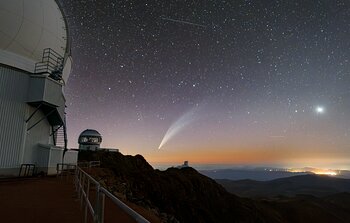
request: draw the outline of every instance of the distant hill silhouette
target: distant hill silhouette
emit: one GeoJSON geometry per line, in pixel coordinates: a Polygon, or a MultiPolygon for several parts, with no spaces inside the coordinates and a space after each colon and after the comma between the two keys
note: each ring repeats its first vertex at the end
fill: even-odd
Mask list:
{"type": "Polygon", "coordinates": [[[257,168],[253,169],[229,169],[207,170],[200,170],[199,172],[206,176],[207,176],[213,179],[224,179],[235,180],[250,179],[259,181],[272,180],[280,178],[295,176],[300,175],[304,175],[307,173],[299,172],[277,171],[267,171],[262,168],[257,168]]]}
{"type": "Polygon", "coordinates": [[[307,194],[317,196],[324,196],[344,192],[350,192],[350,179],[345,179],[322,175],[310,174],[306,175],[303,175],[277,179],[269,181],[240,180],[236,181],[222,179],[216,179],[217,182],[225,187],[227,191],[240,196],[249,197],[259,196],[264,197],[268,197],[281,195],[286,196],[293,196],[299,194],[307,194]]]}
{"type": "Polygon", "coordinates": [[[315,197],[311,195],[298,195],[294,197],[282,197],[271,199],[261,200],[265,204],[277,211],[282,216],[283,222],[303,222],[307,223],[312,222],[322,223],[345,222],[350,222],[350,206],[343,206],[344,204],[349,202],[349,193],[343,193],[341,194],[336,194],[332,196],[333,201],[328,200],[327,198],[323,198],[315,197]],[[338,199],[342,199],[339,201],[338,199]]]}
{"type": "Polygon", "coordinates": [[[230,222],[264,222],[268,223],[283,222],[350,222],[350,208],[345,206],[349,201],[347,196],[341,196],[342,200],[338,200],[336,195],[322,199],[311,196],[291,198],[255,199],[242,198],[228,192],[219,184],[213,180],[199,173],[194,168],[170,168],[165,171],[154,170],[141,155],[131,156],[125,156],[120,153],[99,151],[95,152],[84,151],[79,153],[79,160],[101,160],[101,168],[91,169],[90,173],[111,191],[124,201],[140,206],[159,216],[163,222],[178,222],[185,223],[189,222],[193,223],[200,222],[218,222],[223,223],[230,222]]]}

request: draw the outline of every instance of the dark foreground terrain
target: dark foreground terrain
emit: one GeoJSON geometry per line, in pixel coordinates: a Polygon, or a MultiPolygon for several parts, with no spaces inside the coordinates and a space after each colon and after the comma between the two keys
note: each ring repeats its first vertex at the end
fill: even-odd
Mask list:
{"type": "Polygon", "coordinates": [[[322,175],[311,174],[307,175],[303,175],[284,178],[268,181],[242,180],[237,180],[237,181],[222,179],[215,180],[224,187],[228,191],[237,195],[245,197],[270,197],[282,195],[283,196],[294,196],[300,194],[304,194],[313,195],[318,197],[322,197],[338,193],[346,192],[350,193],[350,179],[345,179],[322,175]]]}
{"type": "Polygon", "coordinates": [[[44,223],[48,222],[52,223],[73,222],[82,222],[82,212],[75,194],[74,187],[71,181],[61,180],[55,177],[41,177],[37,178],[17,179],[0,179],[0,222],[16,223],[20,223],[24,222],[29,223],[44,223]]]}
{"type": "Polygon", "coordinates": [[[222,223],[229,222],[311,222],[350,222],[350,194],[346,193],[335,194],[323,199],[308,195],[292,197],[282,197],[263,199],[242,198],[228,192],[219,183],[199,173],[194,168],[170,168],[165,171],[154,170],[141,155],[131,156],[125,156],[120,153],[101,152],[81,152],[78,160],[101,160],[101,168],[89,170],[101,183],[123,200],[133,203],[147,209],[161,218],[163,222],[218,222],[222,223]]]}

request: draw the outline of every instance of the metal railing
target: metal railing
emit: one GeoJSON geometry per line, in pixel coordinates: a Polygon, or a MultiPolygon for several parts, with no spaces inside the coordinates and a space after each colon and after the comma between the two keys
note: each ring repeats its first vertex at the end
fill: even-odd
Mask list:
{"type": "Polygon", "coordinates": [[[85,169],[87,168],[88,169],[92,167],[99,167],[100,165],[100,161],[80,161],[82,162],[78,162],[78,166],[85,169]]]}
{"type": "Polygon", "coordinates": [[[48,73],[50,77],[58,81],[62,79],[63,66],[64,62],[64,58],[58,53],[52,49],[50,48],[46,48],[43,50],[42,61],[36,63],[35,65],[35,69],[34,74],[48,73]]]}
{"type": "Polygon", "coordinates": [[[75,175],[76,169],[76,165],[74,164],[58,163],[56,168],[57,174],[56,176],[61,178],[65,176],[67,179],[70,175],[71,176],[75,175]]]}
{"type": "Polygon", "coordinates": [[[21,164],[20,170],[19,173],[19,177],[24,176],[22,177],[34,176],[35,172],[35,164],[21,164]],[[22,174],[22,170],[24,170],[23,175],[22,174]],[[31,171],[31,176],[30,174],[31,171]]]}
{"type": "Polygon", "coordinates": [[[88,218],[88,211],[91,215],[94,223],[103,223],[104,221],[105,199],[105,195],[115,204],[121,209],[133,218],[136,222],[141,223],[148,223],[150,222],[125,204],[110,192],[106,189],[100,185],[101,184],[77,165],[75,175],[75,185],[78,195],[79,200],[80,198],[80,204],[84,209],[84,223],[86,223],[88,218]],[[94,186],[96,195],[95,199],[95,203],[93,206],[90,200],[90,191],[94,186]]]}

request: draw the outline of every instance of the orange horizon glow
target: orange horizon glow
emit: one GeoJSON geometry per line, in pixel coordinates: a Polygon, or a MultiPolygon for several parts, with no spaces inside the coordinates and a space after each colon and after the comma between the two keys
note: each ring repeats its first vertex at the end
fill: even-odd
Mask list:
{"type": "Polygon", "coordinates": [[[260,165],[277,163],[282,166],[286,166],[301,167],[309,166],[335,169],[334,164],[341,160],[345,163],[347,162],[343,158],[345,154],[334,154],[326,152],[318,153],[317,156],[312,152],[305,152],[301,153],[291,149],[282,149],[278,150],[272,149],[240,149],[242,150],[226,149],[211,150],[209,149],[193,149],[185,151],[169,150],[161,150],[157,153],[146,154],[142,154],[148,162],[155,164],[161,164],[176,163],[181,164],[184,160],[188,160],[192,164],[211,164],[234,165],[251,165],[258,164],[260,165]]]}

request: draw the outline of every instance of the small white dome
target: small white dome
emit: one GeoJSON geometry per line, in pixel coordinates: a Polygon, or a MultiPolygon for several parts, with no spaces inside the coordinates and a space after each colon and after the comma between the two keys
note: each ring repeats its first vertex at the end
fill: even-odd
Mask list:
{"type": "Polygon", "coordinates": [[[41,61],[44,48],[51,48],[63,57],[66,56],[67,48],[67,28],[60,8],[54,0],[1,0],[0,5],[0,63],[19,68],[34,73],[35,63],[41,61]]]}
{"type": "Polygon", "coordinates": [[[98,131],[91,129],[87,129],[83,131],[79,136],[78,142],[80,146],[87,145],[100,145],[102,141],[102,137],[100,133],[98,131]]]}
{"type": "Polygon", "coordinates": [[[87,129],[85,130],[81,133],[79,137],[85,136],[100,137],[101,137],[101,135],[97,130],[91,129],[87,129]]]}

